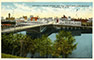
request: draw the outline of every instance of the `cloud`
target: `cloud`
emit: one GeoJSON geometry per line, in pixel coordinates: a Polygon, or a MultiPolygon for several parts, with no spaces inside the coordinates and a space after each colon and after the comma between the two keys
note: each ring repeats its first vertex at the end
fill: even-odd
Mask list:
{"type": "Polygon", "coordinates": [[[30,17],[30,15],[32,15],[42,17],[60,17],[64,15],[74,17],[78,17],[76,18],[81,17],[85,18],[92,17],[92,13],[91,15],[92,11],[92,7],[90,6],[86,8],[80,7],[79,8],[77,7],[61,8],[57,8],[47,7],[35,7],[29,6],[23,3],[22,4],[14,3],[13,2],[14,7],[13,7],[10,5],[5,5],[7,6],[3,5],[2,6],[2,10],[1,8],[2,15],[1,16],[7,17],[8,12],[9,13],[13,14],[11,15],[15,17],[18,18],[16,17],[21,17],[25,15],[26,16],[30,17]],[[79,9],[77,12],[76,9],[79,9]],[[79,17],[76,16],[77,14],[78,16],[79,17]],[[9,9],[6,9],[7,8],[9,9]]]}
{"type": "Polygon", "coordinates": [[[15,5],[16,9],[20,10],[29,11],[31,10],[31,8],[27,6],[23,3],[24,4],[20,4],[14,3],[14,7],[15,5]]]}

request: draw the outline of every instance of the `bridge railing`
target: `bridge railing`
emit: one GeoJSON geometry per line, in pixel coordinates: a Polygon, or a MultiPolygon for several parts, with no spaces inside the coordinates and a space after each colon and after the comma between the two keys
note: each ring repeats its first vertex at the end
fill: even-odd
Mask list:
{"type": "Polygon", "coordinates": [[[79,21],[61,21],[57,23],[53,23],[57,25],[62,25],[73,26],[81,26],[81,22],[79,21]]]}

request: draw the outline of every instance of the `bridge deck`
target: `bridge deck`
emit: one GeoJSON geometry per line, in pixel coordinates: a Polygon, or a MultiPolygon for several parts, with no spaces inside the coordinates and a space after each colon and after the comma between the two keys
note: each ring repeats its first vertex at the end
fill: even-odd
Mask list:
{"type": "Polygon", "coordinates": [[[93,28],[90,26],[73,26],[65,25],[57,24],[49,23],[47,24],[40,24],[34,25],[24,26],[11,28],[2,30],[1,32],[3,33],[16,31],[18,30],[22,30],[26,29],[31,28],[42,26],[50,25],[62,27],[74,27],[87,28],[93,28]]]}

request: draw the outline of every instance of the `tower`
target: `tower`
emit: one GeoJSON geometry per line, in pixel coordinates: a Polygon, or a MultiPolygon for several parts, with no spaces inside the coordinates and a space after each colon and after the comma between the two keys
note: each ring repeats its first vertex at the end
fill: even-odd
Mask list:
{"type": "Polygon", "coordinates": [[[10,19],[10,12],[8,15],[10,19]]]}

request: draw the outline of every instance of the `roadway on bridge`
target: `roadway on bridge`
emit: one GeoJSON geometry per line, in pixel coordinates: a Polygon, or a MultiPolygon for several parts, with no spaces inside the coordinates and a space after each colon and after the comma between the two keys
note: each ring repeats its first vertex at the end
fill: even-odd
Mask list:
{"type": "MultiPolygon", "coordinates": [[[[26,23],[22,23],[20,24],[25,26],[20,26],[16,27],[16,26],[12,28],[5,29],[0,32],[4,33],[11,32],[19,30],[22,30],[30,28],[42,26],[51,25],[60,25],[62,24],[58,24],[56,23],[51,22],[49,23],[44,23],[42,24],[38,23],[40,24],[28,23],[30,24],[26,23]]],[[[86,27],[84,26],[70,26],[72,27],[85,27],[86,29],[87,25],[86,27]]],[[[87,27],[89,28],[93,28],[90,26],[87,27]]],[[[63,24],[62,26],[64,26],[63,24]]]]}

